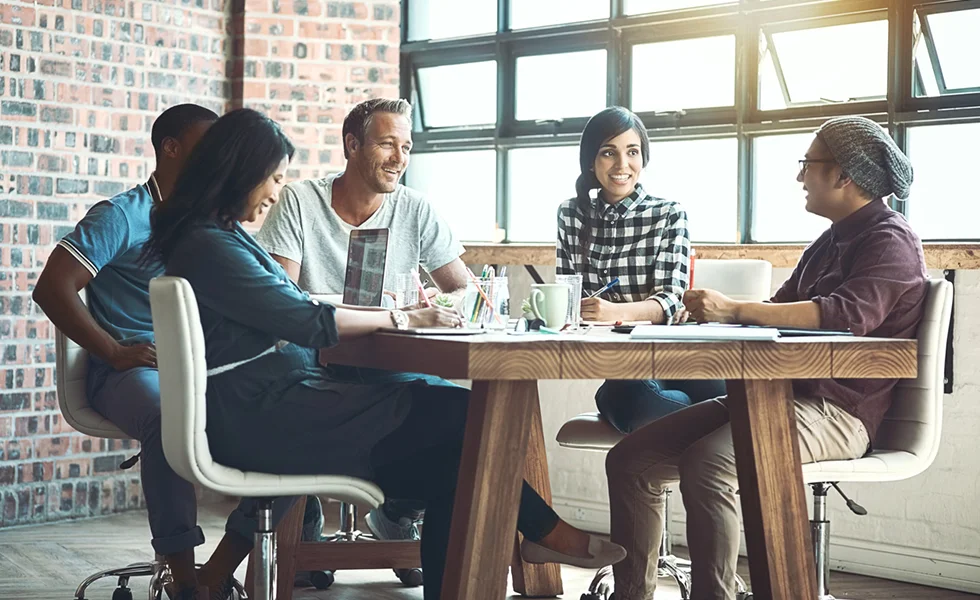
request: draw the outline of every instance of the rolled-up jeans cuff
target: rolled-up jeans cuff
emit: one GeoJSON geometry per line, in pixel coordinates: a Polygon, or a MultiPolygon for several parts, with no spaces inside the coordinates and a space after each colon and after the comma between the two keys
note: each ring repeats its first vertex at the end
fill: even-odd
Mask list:
{"type": "Polygon", "coordinates": [[[203,531],[200,526],[197,526],[179,535],[162,538],[156,538],[152,539],[151,544],[155,552],[160,555],[170,555],[179,553],[195,547],[204,544],[205,538],[203,531]]]}
{"type": "MultiPolygon", "coordinates": [[[[249,498],[243,498],[238,507],[230,514],[226,523],[225,531],[238,536],[250,545],[254,543],[254,535],[258,527],[257,508],[257,501],[249,498]]],[[[273,530],[289,510],[300,497],[296,496],[287,496],[283,497],[276,497],[273,503],[272,525],[273,530]]]]}

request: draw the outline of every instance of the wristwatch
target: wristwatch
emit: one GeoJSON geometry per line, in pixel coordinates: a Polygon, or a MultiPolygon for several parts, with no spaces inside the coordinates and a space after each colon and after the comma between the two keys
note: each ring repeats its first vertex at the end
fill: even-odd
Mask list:
{"type": "Polygon", "coordinates": [[[399,330],[407,330],[409,327],[409,317],[403,310],[390,310],[390,316],[394,327],[399,330]]]}

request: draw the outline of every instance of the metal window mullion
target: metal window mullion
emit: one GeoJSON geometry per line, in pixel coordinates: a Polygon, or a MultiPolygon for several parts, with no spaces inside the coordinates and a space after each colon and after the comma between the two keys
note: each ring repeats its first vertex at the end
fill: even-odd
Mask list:
{"type": "Polygon", "coordinates": [[[509,166],[509,151],[502,147],[496,146],[496,211],[498,227],[505,229],[505,236],[503,241],[509,241],[509,237],[511,229],[510,225],[509,186],[510,173],[509,166]]]}
{"type": "MultiPolygon", "coordinates": [[[[493,141],[496,152],[496,216],[499,227],[505,228],[505,241],[509,241],[510,229],[509,217],[510,209],[509,181],[510,177],[509,162],[509,150],[500,144],[500,140],[508,135],[514,121],[516,108],[516,60],[511,50],[511,46],[498,38],[496,45],[497,69],[497,119],[493,141]]],[[[498,36],[510,30],[510,0],[497,0],[497,22],[498,36]]]]}
{"type": "Polygon", "coordinates": [[[767,50],[770,54],[776,74],[778,82],[780,86],[785,105],[788,107],[792,106],[792,98],[786,80],[784,71],[782,67],[781,60],[779,59],[778,52],[771,33],[764,31],[763,34],[765,38],[767,46],[767,50]]]}
{"type": "Polygon", "coordinates": [[[609,0],[610,8],[610,17],[613,21],[620,18],[625,16],[625,4],[626,0],[609,0]]]}
{"type": "Polygon", "coordinates": [[[617,105],[622,106],[629,106],[623,83],[630,77],[624,69],[629,68],[629,62],[624,55],[622,35],[619,30],[610,28],[609,33],[610,37],[607,49],[607,106],[617,105]]]}
{"type": "Polygon", "coordinates": [[[936,47],[935,42],[927,16],[924,15],[920,17],[921,27],[921,34],[926,45],[927,50],[941,95],[945,95],[949,92],[942,69],[942,65],[939,59],[936,47]]]}
{"type": "Polygon", "coordinates": [[[737,151],[737,228],[736,243],[750,243],[752,239],[752,222],[754,206],[753,158],[751,140],[745,131],[746,121],[758,112],[759,80],[759,67],[760,59],[758,42],[761,28],[749,18],[736,30],[736,61],[735,104],[737,151]]]}

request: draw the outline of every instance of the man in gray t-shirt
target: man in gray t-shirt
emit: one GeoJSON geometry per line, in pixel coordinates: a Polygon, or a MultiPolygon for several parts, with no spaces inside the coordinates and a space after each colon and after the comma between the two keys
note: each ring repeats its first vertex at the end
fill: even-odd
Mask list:
{"type": "MultiPolygon", "coordinates": [[[[420,193],[397,183],[408,165],[411,146],[411,105],[403,100],[374,99],[361,103],[346,117],[343,127],[344,154],[348,162],[345,172],[323,179],[294,182],[285,187],[256,238],[302,289],[314,294],[339,294],[343,292],[350,232],[355,229],[389,228],[389,237],[385,289],[394,290],[394,276],[422,266],[440,291],[449,293],[464,289],[469,278],[460,256],[464,250],[449,228],[420,193]]],[[[417,523],[422,517],[424,505],[410,500],[387,499],[383,506],[369,512],[365,521],[374,534],[383,539],[419,539],[417,523]]],[[[396,373],[331,366],[337,378],[360,382],[399,381],[422,379],[431,385],[454,385],[437,378],[418,374],[396,373]]],[[[408,585],[421,585],[421,569],[396,569],[397,576],[408,585]]]]}
{"type": "Polygon", "coordinates": [[[384,289],[393,290],[394,276],[422,266],[431,276],[433,283],[443,292],[453,292],[466,286],[467,274],[460,256],[464,250],[445,222],[419,192],[397,183],[408,164],[411,141],[410,105],[406,101],[372,100],[357,106],[344,122],[344,149],[348,164],[345,172],[322,179],[294,182],[285,187],[257,236],[258,241],[286,270],[302,289],[314,294],[339,294],[343,292],[350,232],[355,229],[388,228],[390,237],[384,289]]]}

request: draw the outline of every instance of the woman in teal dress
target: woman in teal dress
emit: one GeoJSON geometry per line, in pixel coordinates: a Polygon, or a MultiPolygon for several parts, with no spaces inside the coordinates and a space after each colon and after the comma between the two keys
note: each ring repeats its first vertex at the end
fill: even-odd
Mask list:
{"type": "MultiPolygon", "coordinates": [[[[146,259],[163,261],[167,274],[186,278],[196,292],[206,344],[208,440],[216,462],[243,470],[285,474],[341,474],[373,480],[391,497],[420,499],[426,503],[426,520],[422,538],[422,559],[425,576],[424,598],[434,600],[440,596],[469,392],[463,388],[427,385],[426,381],[374,384],[338,382],[317,361],[317,350],[391,326],[460,327],[460,317],[451,310],[435,307],[404,312],[351,310],[318,303],[293,284],[284,271],[241,226],[254,221],[277,200],[294,147],[274,122],[255,111],[241,108],[218,119],[198,145],[170,197],[154,211],[146,259]]],[[[527,539],[522,551],[530,562],[557,561],[591,567],[615,563],[625,555],[622,549],[569,526],[524,482],[517,526],[527,539]]],[[[228,537],[218,550],[242,561],[251,545],[250,528],[238,510],[228,522],[228,537]]],[[[217,560],[209,577],[222,582],[237,563],[226,555],[217,560]]]]}

